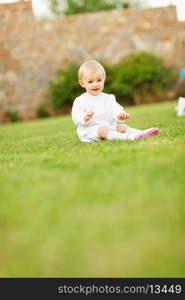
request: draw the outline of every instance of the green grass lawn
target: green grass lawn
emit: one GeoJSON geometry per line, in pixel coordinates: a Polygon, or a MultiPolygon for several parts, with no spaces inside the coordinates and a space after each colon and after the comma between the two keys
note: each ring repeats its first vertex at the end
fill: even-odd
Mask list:
{"type": "Polygon", "coordinates": [[[185,277],[185,117],[176,117],[174,108],[177,102],[167,102],[158,104],[143,105],[138,107],[129,107],[127,110],[133,118],[127,123],[131,126],[140,128],[159,127],[161,132],[158,136],[132,142],[118,141],[83,144],[77,138],[75,128],[69,116],[4,125],[0,125],[0,277],[7,277],[181,277],[185,277]]]}

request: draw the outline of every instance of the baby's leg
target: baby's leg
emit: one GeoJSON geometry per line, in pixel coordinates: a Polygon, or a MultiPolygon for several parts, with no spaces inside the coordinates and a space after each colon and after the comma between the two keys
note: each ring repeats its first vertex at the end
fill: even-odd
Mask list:
{"type": "Polygon", "coordinates": [[[145,130],[141,130],[127,126],[125,133],[133,134],[137,135],[137,138],[136,139],[142,138],[150,136],[157,135],[159,133],[159,129],[157,128],[149,128],[145,130]]]}
{"type": "Polygon", "coordinates": [[[127,131],[128,126],[123,124],[117,124],[117,129],[116,127],[117,132],[123,133],[127,131]]]}
{"type": "Polygon", "coordinates": [[[150,129],[142,130],[141,134],[138,135],[137,139],[144,138],[149,136],[153,136],[158,134],[159,133],[159,129],[157,128],[148,128],[150,129]]]}
{"type": "Polygon", "coordinates": [[[98,129],[98,135],[100,139],[105,140],[135,140],[137,137],[137,135],[132,133],[133,134],[127,133],[122,133],[117,131],[109,130],[108,127],[104,126],[100,126],[98,129]]]}
{"type": "Polygon", "coordinates": [[[98,134],[99,138],[103,139],[101,140],[106,140],[108,135],[109,130],[108,127],[104,126],[100,126],[98,129],[98,134]]]}
{"type": "Polygon", "coordinates": [[[134,140],[142,138],[149,136],[155,135],[159,133],[159,129],[157,128],[152,128],[145,130],[140,130],[133,128],[130,127],[126,125],[119,125],[117,125],[121,127],[117,128],[119,127],[116,128],[123,131],[122,132],[118,131],[109,130],[109,128],[105,126],[100,126],[98,129],[97,134],[98,132],[98,137],[103,140],[134,140]]]}
{"type": "Polygon", "coordinates": [[[129,125],[122,124],[118,124],[117,127],[117,131],[123,133],[123,132],[128,133],[137,134],[141,134],[142,132],[143,131],[135,128],[134,128],[127,126],[129,125]]]}
{"type": "Polygon", "coordinates": [[[117,131],[119,132],[123,132],[131,134],[133,134],[137,135],[137,138],[135,139],[156,135],[159,133],[159,129],[157,128],[150,128],[143,130],[141,130],[127,126],[127,125],[120,124],[118,125],[117,126],[117,131]]]}

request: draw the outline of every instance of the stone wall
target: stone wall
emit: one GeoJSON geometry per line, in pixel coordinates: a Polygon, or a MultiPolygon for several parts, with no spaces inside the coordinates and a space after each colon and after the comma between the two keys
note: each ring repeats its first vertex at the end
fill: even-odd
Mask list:
{"type": "Polygon", "coordinates": [[[103,59],[110,63],[115,63],[122,57],[130,52],[145,51],[149,51],[164,58],[167,65],[173,65],[177,68],[183,67],[185,60],[185,22],[177,22],[176,15],[176,10],[173,6],[162,8],[135,10],[134,9],[109,11],[90,14],[81,14],[55,20],[35,20],[33,16],[30,2],[21,3],[0,4],[0,114],[1,122],[5,111],[11,111],[15,109],[20,113],[21,117],[27,119],[35,117],[36,109],[38,105],[46,96],[46,89],[48,80],[55,78],[56,70],[66,65],[69,61],[74,60],[80,63],[87,59],[103,59]]]}

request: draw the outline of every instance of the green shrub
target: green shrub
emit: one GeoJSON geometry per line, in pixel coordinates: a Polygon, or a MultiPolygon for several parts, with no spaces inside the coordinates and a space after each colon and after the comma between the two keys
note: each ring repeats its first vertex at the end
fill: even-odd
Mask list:
{"type": "Polygon", "coordinates": [[[49,83],[48,95],[52,105],[53,109],[57,111],[61,109],[64,104],[71,104],[78,95],[83,92],[83,90],[79,84],[78,81],[77,75],[79,66],[75,63],[70,63],[72,64],[69,64],[68,68],[63,70],[59,70],[57,73],[57,82],[51,81],[49,83]]]}
{"type": "Polygon", "coordinates": [[[176,82],[176,76],[172,68],[164,66],[162,59],[153,55],[154,54],[143,52],[135,54],[130,54],[126,56],[117,64],[112,67],[112,79],[108,88],[108,92],[113,93],[120,99],[127,99],[127,102],[137,104],[144,103],[148,97],[156,98],[163,95],[167,90],[170,87],[176,82]]]}
{"type": "Polygon", "coordinates": [[[46,106],[44,104],[40,104],[38,108],[37,109],[37,114],[38,118],[44,118],[49,117],[49,113],[46,106]]]}
{"type": "Polygon", "coordinates": [[[66,0],[65,3],[64,9],[60,8],[60,4],[61,0],[50,0],[51,2],[51,8],[52,12],[56,15],[60,15],[63,14],[68,15],[80,13],[93,12],[99,11],[108,10],[119,8],[125,8],[125,9],[129,7],[129,5],[128,1],[120,0],[113,0],[115,1],[106,0],[66,0]]]}
{"type": "Polygon", "coordinates": [[[18,112],[15,110],[8,110],[10,111],[6,111],[6,116],[7,116],[9,121],[12,122],[16,122],[21,121],[21,120],[18,115],[18,112]]]}
{"type": "MultiPolygon", "coordinates": [[[[151,98],[154,99],[162,96],[170,88],[176,83],[176,76],[172,68],[163,66],[163,60],[149,53],[142,52],[137,54],[131,54],[125,57],[118,63],[112,66],[105,63],[101,62],[105,68],[107,76],[104,91],[108,93],[114,93],[119,102],[123,102],[127,104],[138,104],[147,102],[147,98],[151,98]]],[[[56,111],[59,110],[66,105],[72,104],[75,98],[85,91],[79,86],[77,75],[79,66],[72,62],[66,69],[58,71],[57,76],[57,80],[49,82],[48,96],[53,107],[56,111]]]]}
{"type": "Polygon", "coordinates": [[[185,97],[185,87],[183,88],[179,91],[179,96],[184,97],[185,97]]]}

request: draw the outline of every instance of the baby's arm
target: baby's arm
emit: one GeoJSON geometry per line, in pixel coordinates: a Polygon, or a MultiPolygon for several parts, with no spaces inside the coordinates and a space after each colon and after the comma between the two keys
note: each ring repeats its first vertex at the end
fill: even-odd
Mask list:
{"type": "Polygon", "coordinates": [[[86,112],[86,111],[83,106],[80,102],[78,98],[76,98],[73,104],[72,111],[72,118],[73,122],[77,125],[88,125],[91,120],[94,114],[93,112],[86,112]]]}
{"type": "Polygon", "coordinates": [[[127,113],[125,111],[121,105],[117,102],[114,95],[112,95],[113,97],[113,109],[115,116],[116,116],[117,120],[122,121],[130,119],[130,115],[127,113]]]}

